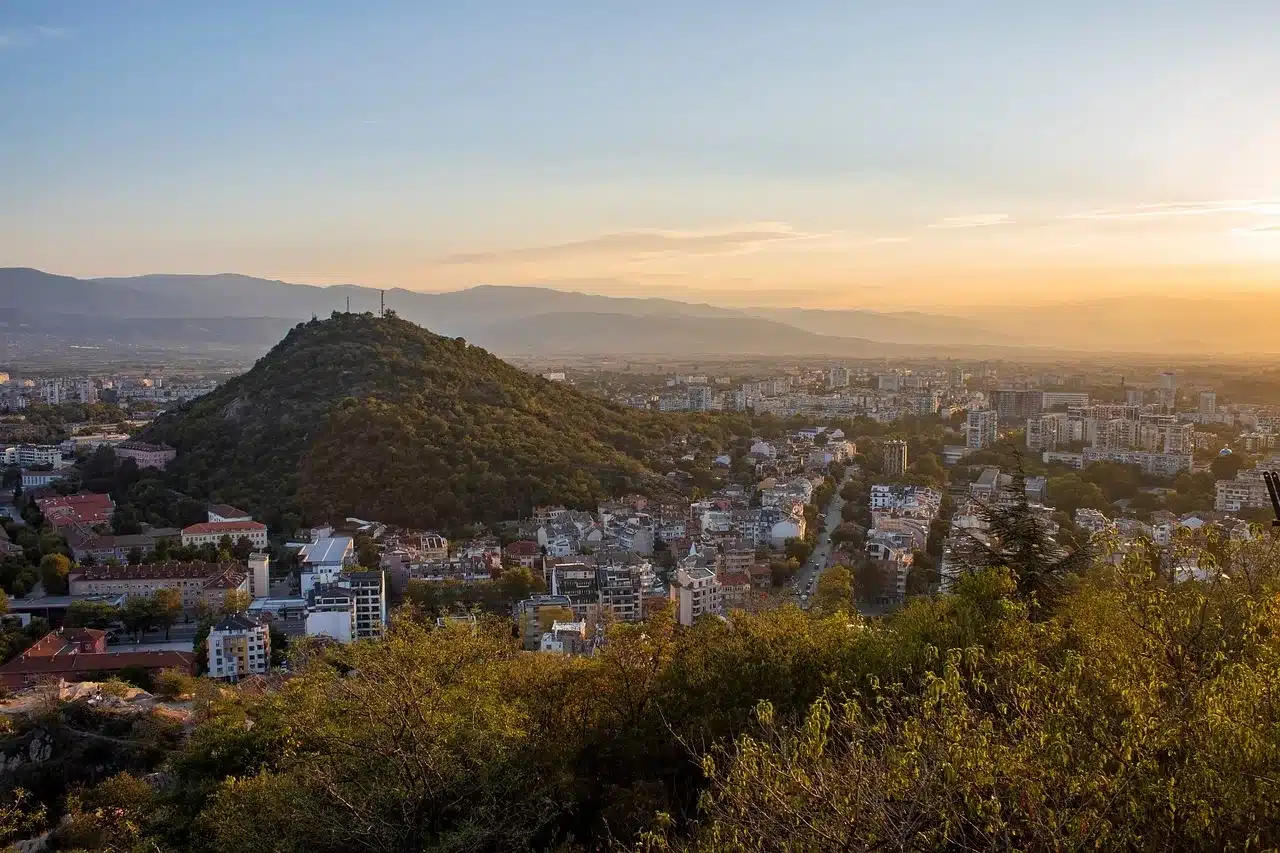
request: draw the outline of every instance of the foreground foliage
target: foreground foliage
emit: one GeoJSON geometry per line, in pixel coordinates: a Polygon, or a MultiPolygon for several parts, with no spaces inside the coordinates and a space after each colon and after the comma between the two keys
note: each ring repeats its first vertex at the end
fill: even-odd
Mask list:
{"type": "Polygon", "coordinates": [[[1273,541],[1185,543],[1172,555],[1141,548],[1066,578],[1049,611],[1006,567],[987,567],[959,579],[951,595],[918,599],[886,621],[864,621],[840,607],[817,617],[789,608],[678,629],[664,613],[641,625],[613,625],[607,646],[589,660],[521,653],[505,619],[437,630],[411,615],[399,619],[386,642],[309,651],[295,661],[299,674],[274,688],[200,688],[198,726],[167,762],[169,784],[150,794],[119,779],[50,806],[72,814],[67,832],[88,849],[247,851],[590,850],[622,847],[646,851],[1007,850],[1265,850],[1280,844],[1280,558],[1273,541]],[[1192,558],[1202,580],[1173,581],[1192,558]]]}

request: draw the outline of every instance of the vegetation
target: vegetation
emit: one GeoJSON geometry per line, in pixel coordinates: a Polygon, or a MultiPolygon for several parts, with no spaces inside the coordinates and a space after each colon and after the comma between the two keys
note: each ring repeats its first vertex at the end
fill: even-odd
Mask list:
{"type": "Polygon", "coordinates": [[[713,435],[724,426],[625,408],[525,373],[465,341],[437,336],[405,320],[336,313],[331,319],[300,324],[251,370],[206,396],[157,419],[142,437],[175,446],[180,452],[167,484],[183,494],[229,501],[286,530],[301,519],[368,517],[409,526],[450,528],[475,522],[490,523],[528,513],[535,504],[556,503],[585,507],[625,491],[667,488],[652,470],[670,441],[703,426],[713,435]]]}
{"type": "Polygon", "coordinates": [[[1229,541],[1182,539],[1171,554],[1139,547],[1118,560],[1032,571],[1025,548],[1008,546],[955,579],[952,594],[917,597],[888,618],[865,621],[849,613],[850,573],[832,569],[812,614],[791,607],[677,628],[665,612],[640,625],[612,624],[606,645],[590,659],[522,653],[508,617],[439,629],[415,607],[399,615],[384,642],[308,649],[294,659],[296,675],[273,691],[215,689],[161,676],[159,690],[196,695],[197,725],[164,763],[167,786],[137,786],[145,767],[26,804],[64,822],[65,844],[85,849],[249,850],[593,850],[692,851],[1017,849],[1270,849],[1280,842],[1280,562],[1276,540],[1229,541]],[[1201,580],[1175,581],[1188,559],[1202,567],[1201,580]],[[1052,596],[1029,577],[1053,575],[1052,596]]]}

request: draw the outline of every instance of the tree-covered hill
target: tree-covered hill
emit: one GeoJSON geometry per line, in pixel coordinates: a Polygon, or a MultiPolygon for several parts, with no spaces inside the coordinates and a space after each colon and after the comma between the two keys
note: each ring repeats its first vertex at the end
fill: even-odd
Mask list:
{"type": "Polygon", "coordinates": [[[688,422],[621,407],[523,372],[464,340],[441,337],[401,318],[335,313],[330,319],[299,324],[250,370],[212,393],[162,417],[144,433],[145,440],[172,444],[179,452],[170,474],[183,491],[244,506],[272,521],[323,520],[354,515],[414,526],[439,527],[510,518],[542,502],[584,506],[623,490],[653,488],[660,482],[646,463],[688,422]]]}

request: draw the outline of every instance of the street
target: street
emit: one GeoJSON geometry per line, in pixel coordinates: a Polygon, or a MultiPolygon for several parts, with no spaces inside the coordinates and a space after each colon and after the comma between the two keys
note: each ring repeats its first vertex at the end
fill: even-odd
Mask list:
{"type": "Polygon", "coordinates": [[[808,609],[815,591],[818,578],[828,565],[832,551],[830,535],[841,522],[841,511],[845,502],[840,496],[839,491],[850,478],[852,472],[848,471],[838,485],[835,493],[829,502],[824,517],[824,523],[814,551],[790,583],[794,592],[801,596],[801,608],[808,609]]]}

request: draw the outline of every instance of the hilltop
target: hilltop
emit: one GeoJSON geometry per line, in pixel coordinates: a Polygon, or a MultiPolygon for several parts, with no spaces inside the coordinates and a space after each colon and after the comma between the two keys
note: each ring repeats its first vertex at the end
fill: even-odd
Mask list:
{"type": "Polygon", "coordinates": [[[175,446],[180,454],[169,470],[177,486],[193,494],[246,506],[272,521],[322,520],[355,516],[420,527],[445,527],[510,518],[542,502],[590,507],[601,498],[628,490],[654,488],[660,480],[647,465],[655,452],[682,429],[687,421],[621,407],[523,372],[460,338],[444,338],[398,317],[335,313],[330,319],[297,325],[249,371],[211,393],[159,418],[142,438],[175,446]]]}

